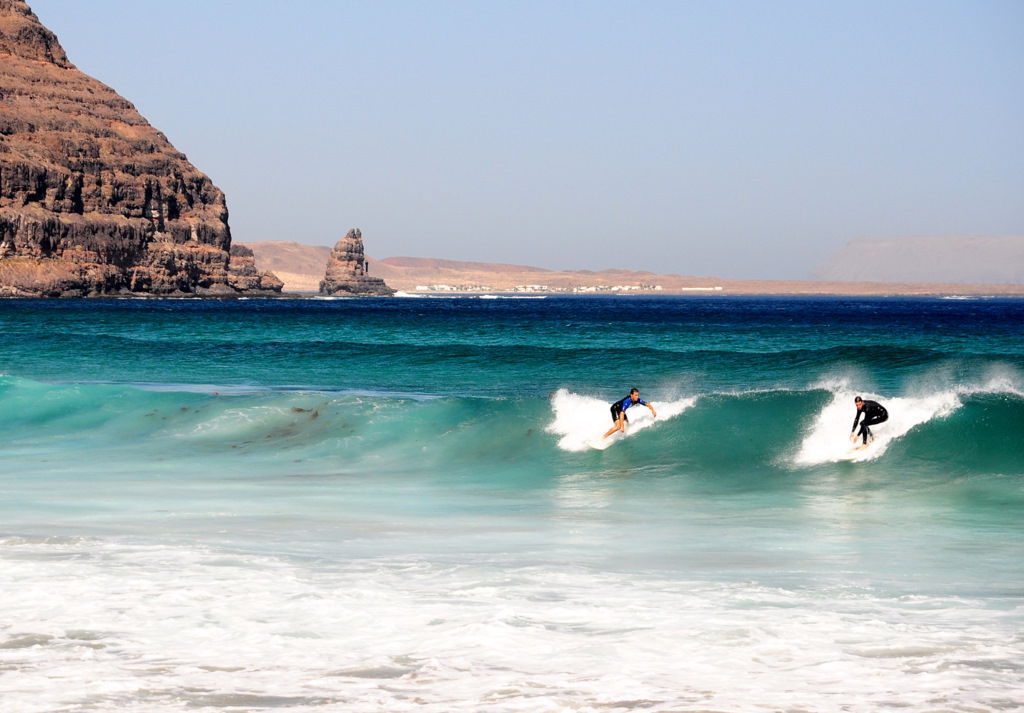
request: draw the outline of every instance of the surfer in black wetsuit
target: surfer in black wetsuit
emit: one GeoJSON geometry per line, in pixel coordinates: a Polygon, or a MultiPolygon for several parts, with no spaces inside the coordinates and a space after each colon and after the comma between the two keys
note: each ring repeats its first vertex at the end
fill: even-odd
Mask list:
{"type": "Polygon", "coordinates": [[[871,400],[863,400],[861,396],[856,396],[854,401],[857,409],[850,438],[852,441],[856,441],[857,436],[862,435],[863,443],[860,448],[867,447],[869,436],[873,438],[869,426],[878,424],[888,420],[887,410],[878,402],[871,400]],[[862,415],[864,417],[858,434],[857,427],[862,415]]]}
{"type": "Polygon", "coordinates": [[[625,423],[629,422],[625,412],[632,406],[637,404],[645,406],[650,409],[653,416],[656,417],[656,412],[652,405],[640,399],[638,389],[632,388],[628,396],[613,403],[610,409],[612,418],[614,425],[609,431],[604,434],[603,438],[607,438],[617,431],[621,431],[625,432],[625,423]]]}

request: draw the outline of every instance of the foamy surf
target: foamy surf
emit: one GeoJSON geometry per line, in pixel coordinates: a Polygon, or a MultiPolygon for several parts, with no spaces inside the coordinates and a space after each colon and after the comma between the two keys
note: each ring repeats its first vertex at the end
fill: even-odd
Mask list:
{"type": "Polygon", "coordinates": [[[547,431],[560,436],[557,447],[567,451],[581,451],[593,448],[603,450],[619,440],[633,435],[640,431],[677,416],[695,404],[697,399],[693,397],[670,401],[650,401],[659,416],[653,417],[648,409],[640,407],[631,408],[628,413],[629,419],[626,435],[616,434],[608,439],[602,439],[603,434],[612,426],[609,409],[610,403],[601,399],[574,393],[564,388],[559,390],[551,397],[552,409],[555,415],[553,422],[547,427],[547,431]]]}
{"type": "Polygon", "coordinates": [[[833,710],[1003,711],[1019,677],[1020,644],[1014,615],[975,598],[934,596],[892,597],[854,588],[788,589],[751,582],[720,582],[647,573],[624,576],[562,563],[515,568],[467,562],[455,566],[407,558],[310,560],[224,551],[207,546],[137,545],[108,541],[0,538],[0,561],[12,586],[0,589],[0,603],[8,621],[0,632],[0,666],[4,667],[2,710],[165,713],[193,710],[386,711],[522,713],[526,711],[833,710]],[[902,691],[910,703],[894,707],[892,691],[902,691]],[[835,701],[858,701],[842,708],[835,701]]]}
{"type": "Polygon", "coordinates": [[[870,428],[875,436],[868,447],[858,451],[853,450],[859,443],[850,440],[851,428],[856,411],[853,400],[857,394],[848,389],[842,389],[833,393],[832,401],[822,409],[802,443],[801,448],[793,462],[798,465],[811,465],[842,460],[863,461],[876,459],[883,455],[890,445],[917,426],[937,418],[948,416],[962,405],[957,392],[949,390],[925,397],[888,397],[867,393],[862,394],[866,399],[879,401],[889,412],[889,420],[870,428]]]}

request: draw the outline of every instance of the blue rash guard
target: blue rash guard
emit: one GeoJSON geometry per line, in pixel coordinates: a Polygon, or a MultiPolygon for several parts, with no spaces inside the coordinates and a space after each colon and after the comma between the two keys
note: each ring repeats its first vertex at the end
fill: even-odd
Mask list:
{"type": "Polygon", "coordinates": [[[628,395],[627,397],[619,402],[622,411],[626,411],[630,406],[637,405],[641,405],[645,406],[648,404],[644,400],[640,399],[634,402],[628,395]]]}
{"type": "Polygon", "coordinates": [[[624,399],[617,401],[612,404],[610,409],[613,422],[617,420],[619,414],[625,412],[630,406],[637,405],[649,405],[644,400],[640,399],[634,402],[628,394],[624,399]]]}

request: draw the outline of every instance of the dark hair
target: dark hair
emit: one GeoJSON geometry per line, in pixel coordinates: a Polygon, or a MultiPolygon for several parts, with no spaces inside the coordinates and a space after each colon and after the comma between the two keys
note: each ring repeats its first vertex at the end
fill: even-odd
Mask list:
{"type": "Polygon", "coordinates": [[[863,400],[861,396],[856,396],[854,400],[855,404],[857,402],[863,402],[863,400]]]}
{"type": "Polygon", "coordinates": [[[634,393],[639,393],[639,389],[635,388],[631,388],[630,393],[631,396],[634,393]]]}

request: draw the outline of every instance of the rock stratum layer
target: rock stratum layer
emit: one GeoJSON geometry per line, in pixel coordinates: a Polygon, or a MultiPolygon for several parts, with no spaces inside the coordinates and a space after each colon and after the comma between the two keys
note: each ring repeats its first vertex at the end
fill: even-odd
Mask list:
{"type": "Polygon", "coordinates": [[[227,295],[255,291],[280,291],[280,283],[272,276],[249,275],[252,264],[232,268],[231,238],[224,194],[135,109],[112,89],[73,67],[57,39],[22,0],[0,0],[0,296],[77,296],[111,294],[178,294],[227,295]]]}
{"type": "Polygon", "coordinates": [[[234,242],[230,248],[229,285],[234,289],[240,292],[280,293],[284,285],[283,281],[271,272],[260,272],[257,268],[254,252],[250,248],[234,242]]]}
{"type": "Polygon", "coordinates": [[[386,285],[382,279],[368,276],[361,231],[353,228],[335,245],[328,258],[324,279],[319,286],[319,293],[327,295],[378,296],[391,296],[396,292],[386,285]]]}

